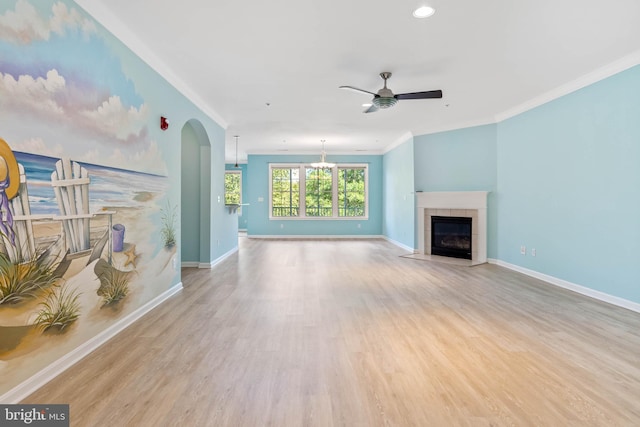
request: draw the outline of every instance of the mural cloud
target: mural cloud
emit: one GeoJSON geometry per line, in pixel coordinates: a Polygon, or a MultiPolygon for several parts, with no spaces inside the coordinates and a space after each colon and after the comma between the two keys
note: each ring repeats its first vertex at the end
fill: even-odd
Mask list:
{"type": "Polygon", "coordinates": [[[60,35],[64,34],[68,30],[79,30],[86,34],[90,34],[96,31],[95,23],[91,20],[85,18],[75,9],[70,9],[62,3],[55,3],[52,7],[52,14],[48,19],[41,17],[35,7],[26,0],[18,0],[14,11],[9,10],[0,16],[0,38],[20,44],[27,44],[39,40],[49,40],[52,33],[60,35]]]}
{"type": "MultiPolygon", "coordinates": [[[[119,96],[113,95],[92,109],[87,109],[86,100],[75,99],[80,92],[71,88],[64,77],[59,74],[57,70],[53,69],[47,72],[46,77],[39,77],[35,78],[29,75],[20,75],[17,79],[9,74],[0,72],[0,105],[21,110],[28,110],[37,112],[43,116],[56,121],[66,121],[75,125],[80,124],[85,130],[102,139],[114,138],[121,142],[132,144],[142,141],[147,136],[146,123],[148,115],[148,109],[144,103],[138,107],[124,105],[119,96]]],[[[86,98],[92,98],[86,94],[86,98]]]]}
{"type": "Polygon", "coordinates": [[[123,169],[135,170],[139,170],[158,175],[165,175],[168,173],[166,164],[164,160],[160,149],[156,141],[150,140],[147,144],[146,148],[133,152],[123,152],[120,148],[115,148],[110,154],[106,154],[95,148],[84,152],[77,160],[87,163],[96,164],[104,164],[109,165],[123,169]]]}
{"type": "Polygon", "coordinates": [[[50,157],[59,158],[64,155],[64,150],[61,144],[50,145],[52,144],[46,144],[42,138],[38,137],[11,144],[13,150],[28,153],[39,153],[37,154],[50,157]]]}
{"type": "Polygon", "coordinates": [[[66,81],[55,69],[47,71],[46,78],[40,77],[34,78],[28,75],[21,75],[16,79],[12,75],[0,73],[0,92],[3,96],[0,99],[0,103],[8,103],[20,108],[28,108],[49,115],[59,116],[63,114],[65,110],[56,102],[56,96],[65,89],[66,81]]]}
{"type": "Polygon", "coordinates": [[[93,127],[103,133],[110,135],[115,135],[119,140],[124,141],[129,140],[133,137],[143,134],[146,123],[147,111],[145,104],[142,104],[138,109],[132,106],[127,108],[123,105],[119,96],[115,95],[110,97],[94,110],[90,111],[81,111],[80,114],[89,120],[93,127]]]}

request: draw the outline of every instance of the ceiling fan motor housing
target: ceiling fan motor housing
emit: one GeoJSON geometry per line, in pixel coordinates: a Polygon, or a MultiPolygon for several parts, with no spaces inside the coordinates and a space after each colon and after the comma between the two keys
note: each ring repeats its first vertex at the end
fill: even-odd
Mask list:
{"type": "Polygon", "coordinates": [[[393,96],[388,97],[384,96],[376,95],[372,101],[375,106],[381,109],[389,108],[390,107],[394,106],[397,102],[398,100],[393,96]]]}
{"type": "Polygon", "coordinates": [[[374,104],[364,111],[364,113],[371,113],[376,111],[379,109],[386,109],[394,106],[400,99],[427,99],[442,98],[442,90],[437,90],[427,91],[406,93],[395,95],[387,86],[387,80],[391,77],[392,73],[390,72],[383,72],[379,75],[384,81],[384,86],[376,93],[350,86],[340,86],[340,88],[352,90],[354,91],[373,95],[372,104],[374,104]]]}

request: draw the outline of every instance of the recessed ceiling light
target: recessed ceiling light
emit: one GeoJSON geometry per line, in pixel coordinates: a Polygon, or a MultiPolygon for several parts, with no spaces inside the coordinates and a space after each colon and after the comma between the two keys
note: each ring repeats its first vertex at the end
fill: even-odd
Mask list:
{"type": "Polygon", "coordinates": [[[422,6],[413,11],[413,16],[416,18],[423,19],[421,18],[426,18],[431,16],[435,13],[435,9],[429,6],[422,6]]]}
{"type": "Polygon", "coordinates": [[[370,103],[366,103],[362,104],[362,106],[363,107],[367,108],[372,106],[372,104],[370,103]]]}

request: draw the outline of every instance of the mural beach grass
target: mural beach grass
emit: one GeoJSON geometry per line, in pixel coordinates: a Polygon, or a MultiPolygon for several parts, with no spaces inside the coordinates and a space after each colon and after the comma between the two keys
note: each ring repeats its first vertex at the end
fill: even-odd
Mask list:
{"type": "MultiPolygon", "coordinates": [[[[105,324],[125,315],[142,303],[164,291],[162,287],[154,288],[148,284],[168,282],[175,273],[169,261],[175,254],[175,246],[167,245],[166,229],[172,225],[165,222],[159,230],[150,218],[164,218],[165,214],[160,206],[167,178],[87,165],[92,177],[90,205],[98,212],[114,212],[111,222],[126,225],[125,248],[135,250],[135,263],[127,262],[131,255],[104,250],[99,258],[86,265],[87,257],[71,260],[61,277],[54,274],[60,262],[38,256],[16,264],[0,253],[0,379],[0,384],[21,378],[21,370],[13,370],[14,363],[20,364],[25,357],[44,368],[52,356],[41,350],[53,346],[60,351],[69,351],[99,331],[105,324]],[[131,182],[137,182],[142,190],[131,191],[131,182]],[[99,190],[93,191],[94,181],[99,190]]],[[[55,195],[46,188],[46,180],[29,180],[30,168],[25,168],[30,192],[30,202],[34,214],[55,215],[55,195]]],[[[33,231],[36,239],[58,235],[63,232],[59,222],[48,220],[34,223],[33,231]]],[[[45,165],[53,164],[50,158],[28,155],[28,166],[37,168],[36,176],[46,177],[48,173],[42,171],[45,165]]],[[[92,228],[103,230],[110,224],[106,215],[95,217],[92,228]]],[[[169,218],[175,222],[175,217],[170,211],[169,218]]],[[[17,159],[26,157],[18,152],[17,159]]]]}
{"type": "Polygon", "coordinates": [[[0,354],[0,396],[114,325],[178,283],[180,274],[176,267],[176,210],[161,210],[170,206],[170,188],[180,181],[168,177],[175,164],[177,146],[166,144],[173,129],[163,132],[156,126],[160,108],[166,113],[165,97],[157,97],[158,90],[174,91],[163,79],[159,85],[148,85],[150,79],[160,78],[72,0],[0,0],[0,197],[0,255],[0,354]],[[114,224],[122,228],[122,252],[114,250],[114,224]]]}

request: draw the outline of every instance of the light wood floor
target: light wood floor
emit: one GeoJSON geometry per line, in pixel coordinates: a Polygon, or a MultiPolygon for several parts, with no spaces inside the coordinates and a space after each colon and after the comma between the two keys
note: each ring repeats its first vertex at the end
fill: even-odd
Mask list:
{"type": "Polygon", "coordinates": [[[212,270],[183,270],[184,291],[175,296],[26,400],[31,403],[71,403],[72,426],[562,426],[640,426],[640,314],[604,304],[492,265],[460,267],[399,257],[403,251],[384,241],[265,241],[242,238],[240,251],[212,270]]]}

